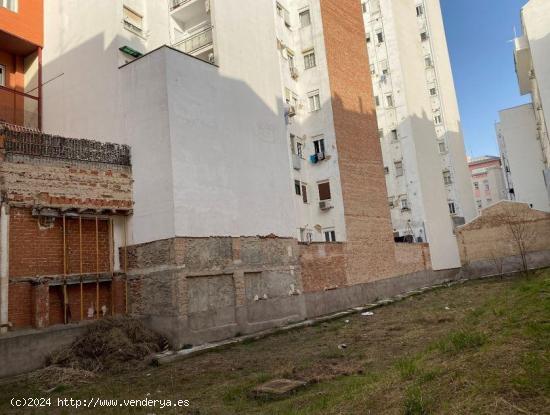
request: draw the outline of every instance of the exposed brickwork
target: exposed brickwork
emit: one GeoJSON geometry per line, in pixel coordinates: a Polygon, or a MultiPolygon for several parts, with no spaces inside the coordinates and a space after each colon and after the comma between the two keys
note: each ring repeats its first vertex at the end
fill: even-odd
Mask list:
{"type": "Polygon", "coordinates": [[[21,283],[14,283],[9,285],[8,319],[14,328],[25,327],[32,327],[34,318],[33,295],[32,283],[23,282],[21,283]]]}
{"type": "Polygon", "coordinates": [[[512,220],[517,220],[526,224],[525,236],[526,252],[534,252],[550,249],[550,213],[530,209],[527,204],[502,201],[483,210],[481,216],[469,223],[458,228],[457,237],[462,264],[466,265],[474,261],[483,260],[491,260],[495,258],[519,255],[517,245],[504,218],[508,217],[512,220]]]}
{"type": "MultiPolygon", "coordinates": [[[[9,217],[9,299],[8,320],[17,328],[34,326],[39,328],[64,322],[62,274],[101,274],[100,278],[110,278],[112,251],[109,220],[103,216],[96,221],[95,215],[125,213],[132,210],[132,177],[128,147],[85,140],[70,139],[43,134],[39,132],[0,123],[0,192],[9,217]],[[65,216],[65,232],[63,232],[63,214],[82,214],[82,220],[65,216]],[[40,212],[58,217],[40,216],[40,212]]],[[[117,277],[114,282],[104,281],[99,284],[100,311],[104,305],[108,313],[125,311],[125,283],[117,277]]],[[[80,284],[68,283],[67,288],[67,305],[68,321],[79,321],[81,316],[80,284]]],[[[83,276],[83,293],[84,319],[88,318],[88,308],[92,308],[93,319],[96,315],[96,282],[90,282],[90,276],[83,276]]]]}
{"type": "MultiPolygon", "coordinates": [[[[58,275],[63,275],[63,218],[56,218],[51,227],[40,226],[38,218],[32,216],[31,209],[27,208],[10,208],[10,255],[9,262],[10,278],[58,275]]],[[[82,247],[83,273],[96,273],[96,251],[95,220],[82,219],[82,247]]],[[[66,219],[67,274],[80,273],[80,244],[79,223],[78,219],[66,219]]],[[[110,271],[109,245],[109,226],[107,221],[98,220],[99,264],[100,272],[110,271]]]]}
{"type": "Polygon", "coordinates": [[[300,245],[301,252],[300,259],[302,284],[304,288],[304,292],[310,292],[336,288],[347,285],[346,272],[346,265],[345,248],[344,244],[338,243],[315,243],[310,245],[300,245]]]}
{"type": "Polygon", "coordinates": [[[345,246],[347,284],[356,284],[404,274],[410,269],[421,269],[424,261],[411,257],[406,251],[411,249],[420,252],[417,248],[404,249],[398,248],[394,245],[390,213],[387,204],[387,192],[373,96],[360,2],[353,0],[321,0],[321,6],[327,61],[332,97],[332,106],[338,153],[347,237],[345,246]],[[413,263],[407,265],[406,258],[413,259],[413,263]]]}

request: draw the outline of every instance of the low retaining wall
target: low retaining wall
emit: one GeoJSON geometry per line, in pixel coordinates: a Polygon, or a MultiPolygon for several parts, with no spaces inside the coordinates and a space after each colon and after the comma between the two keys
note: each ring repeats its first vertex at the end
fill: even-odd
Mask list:
{"type": "Polygon", "coordinates": [[[11,376],[39,369],[45,365],[47,357],[56,350],[69,345],[72,341],[86,330],[86,324],[79,325],[59,326],[54,326],[46,329],[11,332],[0,336],[0,378],[11,376]]]}

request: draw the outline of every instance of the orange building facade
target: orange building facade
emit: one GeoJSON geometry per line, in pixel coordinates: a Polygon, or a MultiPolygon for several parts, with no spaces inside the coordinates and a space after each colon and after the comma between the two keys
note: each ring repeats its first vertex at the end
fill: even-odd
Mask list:
{"type": "Polygon", "coordinates": [[[41,100],[42,70],[42,65],[41,61],[44,35],[43,12],[43,0],[13,0],[2,3],[0,7],[0,120],[19,125],[41,129],[41,116],[42,104],[41,100]]]}

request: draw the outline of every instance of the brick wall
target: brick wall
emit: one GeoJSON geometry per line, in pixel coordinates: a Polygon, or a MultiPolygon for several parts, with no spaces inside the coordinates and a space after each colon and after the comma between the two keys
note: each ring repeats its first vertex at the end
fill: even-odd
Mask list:
{"type": "Polygon", "coordinates": [[[472,262],[482,260],[492,260],[496,258],[519,255],[518,247],[509,227],[507,221],[518,221],[525,224],[525,236],[524,240],[527,248],[527,252],[535,252],[550,249],[550,213],[530,209],[527,204],[506,201],[502,201],[481,211],[481,216],[457,229],[457,237],[462,264],[466,265],[472,262]]]}
{"type": "MultiPolygon", "coordinates": [[[[63,275],[63,223],[62,218],[56,218],[52,226],[41,226],[38,218],[32,216],[31,208],[10,208],[10,228],[9,273],[11,280],[22,277],[63,275]]],[[[80,273],[80,242],[79,223],[78,219],[66,219],[66,251],[68,268],[67,274],[80,273]]],[[[95,220],[82,219],[82,247],[83,273],[96,273],[96,249],[95,220]]],[[[99,219],[98,224],[99,260],[99,272],[106,272],[110,270],[109,242],[109,226],[107,221],[99,219]]]]}
{"type": "Polygon", "coordinates": [[[347,285],[346,274],[346,267],[345,246],[341,243],[314,243],[309,245],[303,244],[300,245],[300,257],[301,275],[304,292],[310,292],[336,288],[347,285]]]}

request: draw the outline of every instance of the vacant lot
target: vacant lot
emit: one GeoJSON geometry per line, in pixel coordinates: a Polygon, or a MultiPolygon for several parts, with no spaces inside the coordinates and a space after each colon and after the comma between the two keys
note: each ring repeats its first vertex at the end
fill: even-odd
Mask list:
{"type": "Polygon", "coordinates": [[[25,376],[0,384],[0,413],[44,413],[247,414],[548,414],[550,406],[550,270],[527,277],[518,277],[472,282],[430,292],[375,310],[373,316],[353,316],[204,354],[163,367],[139,369],[117,376],[99,375],[53,379],[49,376],[25,376]],[[13,397],[48,396],[56,403],[58,397],[117,399],[190,399],[191,407],[184,409],[135,408],[89,409],[48,409],[18,412],[9,405],[9,398],[13,397]],[[281,377],[308,381],[308,385],[289,397],[277,400],[256,400],[250,397],[250,390],[262,382],[281,377]],[[48,393],[53,384],[61,385],[48,393]]]}

